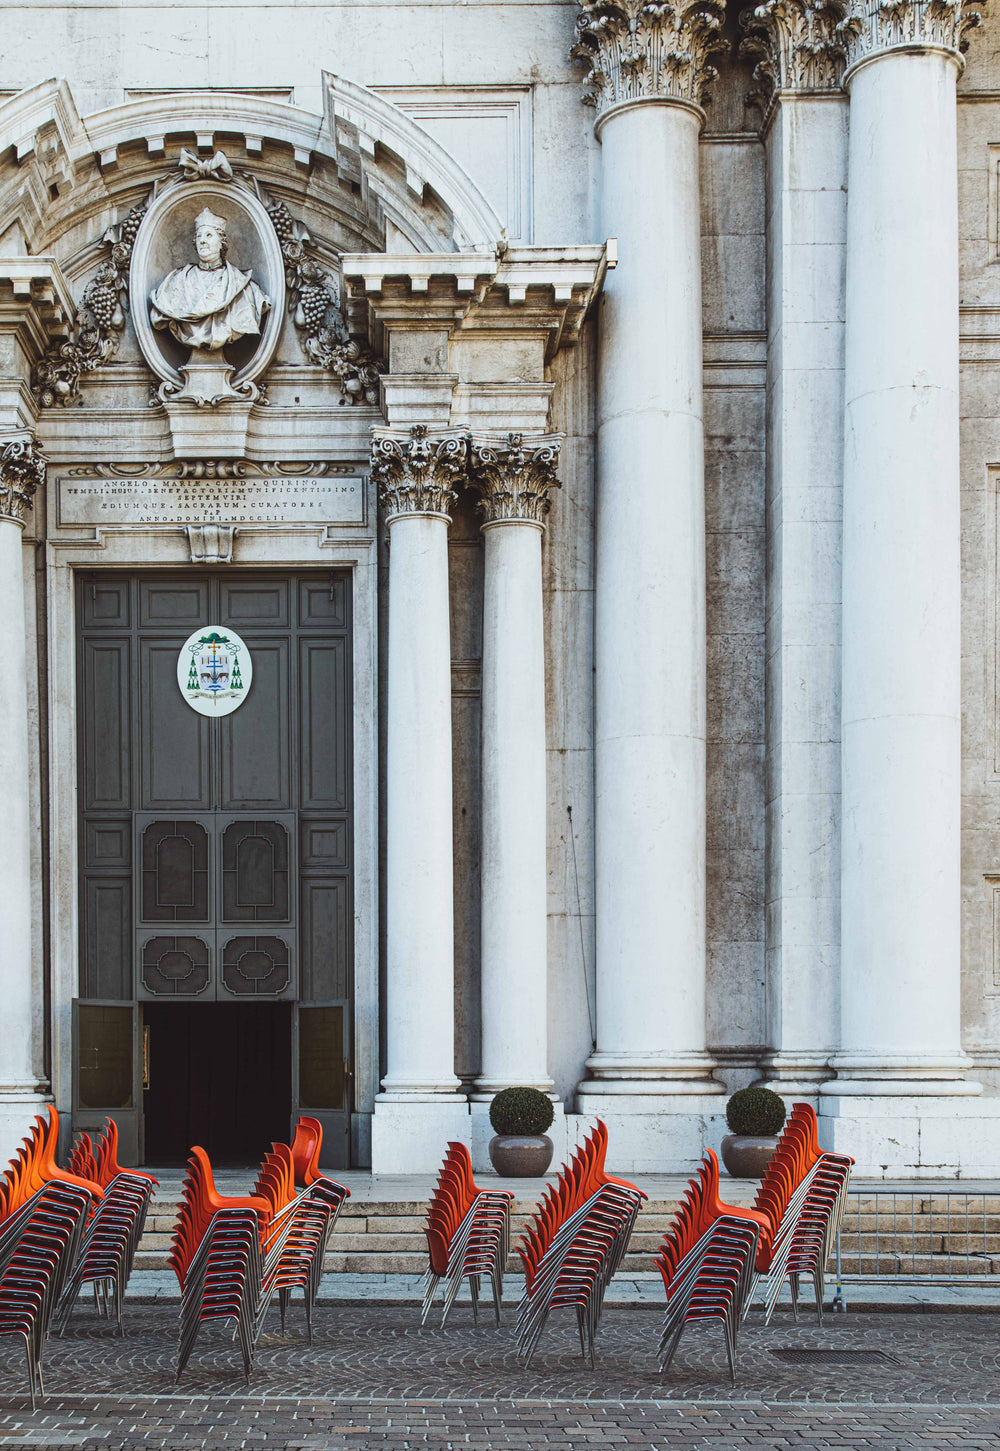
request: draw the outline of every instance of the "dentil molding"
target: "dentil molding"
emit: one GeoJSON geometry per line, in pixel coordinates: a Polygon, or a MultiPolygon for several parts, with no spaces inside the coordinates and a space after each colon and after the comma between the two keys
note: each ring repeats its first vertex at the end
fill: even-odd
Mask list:
{"type": "Polygon", "coordinates": [[[848,39],[842,28],[848,13],[848,4],[843,0],[766,0],[741,12],[740,23],[745,35],[739,53],[757,61],[753,75],[766,104],[774,94],[784,91],[828,91],[840,89],[847,62],[848,39]]]}
{"type": "Polygon", "coordinates": [[[31,512],[35,491],[45,483],[45,459],[31,438],[19,438],[0,443],[0,516],[23,525],[31,512]]]}
{"type": "Polygon", "coordinates": [[[430,431],[425,425],[419,424],[407,429],[373,429],[372,452],[372,475],[377,485],[380,503],[389,517],[406,513],[427,513],[447,515],[457,495],[455,487],[465,476],[467,452],[467,436],[456,430],[430,431]]]}
{"type": "Polygon", "coordinates": [[[473,435],[469,440],[469,483],[478,495],[476,507],[483,516],[484,526],[507,521],[529,521],[542,524],[551,507],[550,490],[560,487],[556,474],[562,438],[559,434],[527,436],[517,432],[504,435],[473,435]]]}
{"type": "Polygon", "coordinates": [[[710,56],[728,47],[722,32],[725,0],[681,0],[676,5],[666,0],[580,0],[581,12],[576,21],[578,40],[570,54],[588,67],[586,102],[595,106],[599,117],[621,103],[646,100],[675,100],[699,107],[707,102],[709,87],[718,74],[710,62],[710,56]]]}

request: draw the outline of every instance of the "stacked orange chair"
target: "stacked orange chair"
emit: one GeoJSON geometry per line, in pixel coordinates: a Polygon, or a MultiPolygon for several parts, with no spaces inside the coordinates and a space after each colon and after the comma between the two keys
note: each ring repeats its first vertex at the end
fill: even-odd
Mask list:
{"type": "Polygon", "coordinates": [[[16,1335],[24,1340],[32,1408],[43,1394],[42,1355],[52,1315],[79,1253],[90,1209],[105,1197],[99,1184],[56,1168],[55,1157],[59,1121],[56,1109],[49,1107],[47,1122],[39,1117],[0,1180],[0,1335],[16,1335]]]}
{"type": "Polygon", "coordinates": [[[490,1280],[496,1324],[500,1324],[503,1275],[510,1243],[510,1208],[514,1196],[508,1191],[482,1191],[474,1181],[470,1153],[463,1143],[451,1142],[448,1148],[428,1210],[425,1232],[428,1243],[429,1263],[426,1275],[421,1324],[426,1322],[438,1286],[443,1278],[446,1282],[442,1322],[444,1326],[464,1279],[469,1279],[474,1318],[478,1321],[478,1301],[481,1276],[490,1280]]]}
{"type": "Polygon", "coordinates": [[[790,1114],[775,1153],[764,1174],[754,1205],[770,1215],[775,1228],[770,1255],[761,1257],[747,1309],[760,1283],[764,1284],[765,1324],[770,1320],[784,1281],[789,1279],[796,1320],[800,1274],[812,1279],[818,1320],[822,1323],[825,1267],[841,1224],[854,1159],[819,1149],[817,1114],[808,1103],[795,1103],[790,1114]]]}
{"type": "Polygon", "coordinates": [[[319,1288],[326,1242],[348,1190],[318,1172],[322,1130],[316,1120],[310,1120],[304,1133],[309,1148],[275,1144],[263,1160],[251,1196],[228,1197],[218,1194],[207,1153],[199,1147],[192,1149],[170,1260],[183,1290],[177,1378],[181,1376],[202,1325],[211,1320],[235,1321],[247,1383],[251,1375],[254,1353],[272,1297],[278,1291],[284,1328],[285,1310],[293,1288],[301,1287],[305,1294],[307,1327],[311,1338],[311,1314],[319,1288]],[[310,1180],[300,1188],[296,1181],[300,1172],[310,1180]]]}
{"type": "Polygon", "coordinates": [[[600,1321],[606,1289],[623,1258],[645,1193],[626,1181],[605,1174],[604,1166],[608,1143],[607,1127],[600,1122],[563,1168],[556,1183],[547,1188],[533,1222],[518,1248],[525,1270],[525,1293],[518,1310],[518,1353],[530,1363],[552,1307],[573,1307],[576,1312],[582,1351],[593,1366],[594,1342],[600,1321]]]}
{"type": "Polygon", "coordinates": [[[78,1260],[61,1299],[57,1313],[58,1333],[64,1334],[83,1283],[93,1284],[96,1308],[107,1318],[114,1316],[119,1335],[123,1335],[123,1301],[157,1180],[138,1170],[124,1168],[118,1164],[118,1131],[115,1121],[108,1119],[96,1148],[88,1134],[81,1134],[70,1161],[70,1169],[97,1182],[105,1192],[105,1197],[91,1217],[78,1260]]]}
{"type": "Polygon", "coordinates": [[[815,1112],[808,1104],[795,1104],[751,1208],[733,1206],[720,1201],[718,1159],[710,1150],[686,1191],[656,1258],[667,1295],[667,1311],[661,1333],[659,1355],[661,1372],[669,1367],[687,1323],[717,1319],[723,1326],[731,1380],[735,1385],[738,1332],[759,1288],[764,1285],[765,1323],[769,1321],[785,1278],[791,1278],[794,1308],[800,1273],[813,1277],[818,1313],[822,1317],[823,1269],[843,1211],[852,1160],[819,1150],[815,1112]]]}

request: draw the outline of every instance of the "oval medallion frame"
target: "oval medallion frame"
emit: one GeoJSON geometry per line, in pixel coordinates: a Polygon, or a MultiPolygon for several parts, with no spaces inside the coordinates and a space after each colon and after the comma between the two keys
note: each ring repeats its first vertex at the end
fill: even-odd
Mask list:
{"type": "Polygon", "coordinates": [[[222,625],[207,625],[194,631],[183,644],[178,653],[176,672],[178,687],[187,705],[198,713],[210,718],[218,718],[231,714],[243,704],[252,686],[253,672],[252,655],[246,643],[236,631],[222,625]],[[216,683],[209,688],[202,684],[207,677],[213,677],[216,683]]]}
{"type": "Polygon", "coordinates": [[[228,260],[241,271],[249,271],[271,303],[260,337],[244,337],[220,350],[220,355],[235,371],[232,384],[237,390],[254,381],[269,365],[279,341],[285,310],[285,268],[280,243],[268,213],[257,196],[237,182],[224,183],[202,180],[178,183],[159,193],[149,206],[138,230],[132,252],[129,282],[132,318],[139,346],[147,362],[161,380],[180,386],[189,351],[166,330],[155,330],[150,319],[150,294],[173,269],[197,259],[193,244],[194,220],[206,206],[227,221],[228,260]]]}

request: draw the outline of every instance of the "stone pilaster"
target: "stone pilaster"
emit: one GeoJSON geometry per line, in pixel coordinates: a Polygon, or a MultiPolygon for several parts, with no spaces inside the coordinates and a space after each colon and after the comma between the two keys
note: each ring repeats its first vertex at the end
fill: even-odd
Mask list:
{"type": "Polygon", "coordinates": [[[439,1163],[443,1141],[467,1137],[467,1110],[454,1069],[454,988],[451,683],[448,569],[448,511],[465,470],[466,442],[463,434],[415,425],[408,429],[373,429],[372,468],[390,535],[386,752],[386,1012],[387,1069],[373,1119],[373,1171],[429,1172],[439,1163]]]}
{"type": "Polygon", "coordinates": [[[33,1062],[32,1004],[31,854],[30,771],[25,624],[25,578],[22,557],[22,529],[30,514],[34,493],[44,483],[45,461],[29,436],[0,441],[0,668],[3,684],[0,694],[0,819],[3,823],[3,869],[0,873],[0,917],[3,945],[0,955],[0,1001],[3,1005],[3,1029],[0,1033],[0,1151],[11,1152],[41,1100],[33,1062]]]}
{"type": "Polygon", "coordinates": [[[510,1085],[531,1085],[547,1091],[553,1085],[547,1066],[546,735],[541,543],[557,469],[560,436],[511,434],[471,436],[469,451],[470,479],[483,520],[485,551],[482,686],[482,968],[482,1064],[476,1090],[485,1098],[510,1085]]]}

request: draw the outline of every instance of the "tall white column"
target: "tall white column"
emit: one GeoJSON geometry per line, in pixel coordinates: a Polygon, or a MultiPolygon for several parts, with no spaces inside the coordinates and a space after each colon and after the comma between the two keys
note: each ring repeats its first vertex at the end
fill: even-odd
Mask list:
{"type": "Polygon", "coordinates": [[[31,827],[29,807],[29,754],[22,533],[36,489],[44,482],[44,461],[29,438],[0,444],[0,694],[0,815],[3,845],[0,879],[0,1094],[0,1161],[6,1162],[40,1108],[41,1096],[33,1062],[31,921],[31,827]]]}
{"type": "Polygon", "coordinates": [[[541,544],[559,450],[559,437],[510,435],[473,437],[470,446],[470,480],[479,497],[485,543],[482,685],[482,902],[481,931],[482,1066],[476,1091],[488,1097],[508,1086],[552,1087],[547,1061],[546,744],[541,544]]]}
{"type": "Polygon", "coordinates": [[[705,85],[714,75],[707,58],[719,45],[722,4],[700,3],[661,9],[630,0],[613,10],[596,0],[583,0],[576,54],[589,65],[602,151],[602,231],[619,239],[619,265],[606,281],[599,335],[596,560],[596,824],[597,1049],[588,1062],[590,1079],[580,1086],[581,1108],[607,1111],[607,1095],[622,1114],[670,1110],[660,1096],[720,1093],[705,1046],[706,634],[699,146],[705,85]]]}
{"type": "Polygon", "coordinates": [[[373,470],[390,537],[386,769],[386,1016],[387,1068],[373,1118],[373,1171],[428,1172],[440,1165],[448,1139],[461,1133],[468,1114],[454,1070],[454,997],[451,679],[447,544],[454,485],[464,474],[466,445],[463,435],[416,426],[408,430],[373,429],[373,470]]]}
{"type": "Polygon", "coordinates": [[[967,1060],[960,1046],[960,814],[961,810],[958,221],[956,134],[956,78],[961,65],[957,11],[911,1],[898,7],[860,11],[846,84],[850,94],[844,478],[843,649],[842,1038],[831,1095],[974,1095],[980,1087],[963,1080],[967,1060]]]}
{"type": "Polygon", "coordinates": [[[743,13],[743,52],[758,59],[755,81],[772,89],[763,131],[767,158],[767,521],[766,718],[767,784],[766,1005],[769,1048],[762,1065],[774,1088],[789,1097],[811,1095],[830,1074],[829,1059],[839,1043],[840,897],[840,638],[844,335],[848,103],[841,85],[847,50],[836,29],[843,10],[825,0],[768,0],[743,13]]]}

